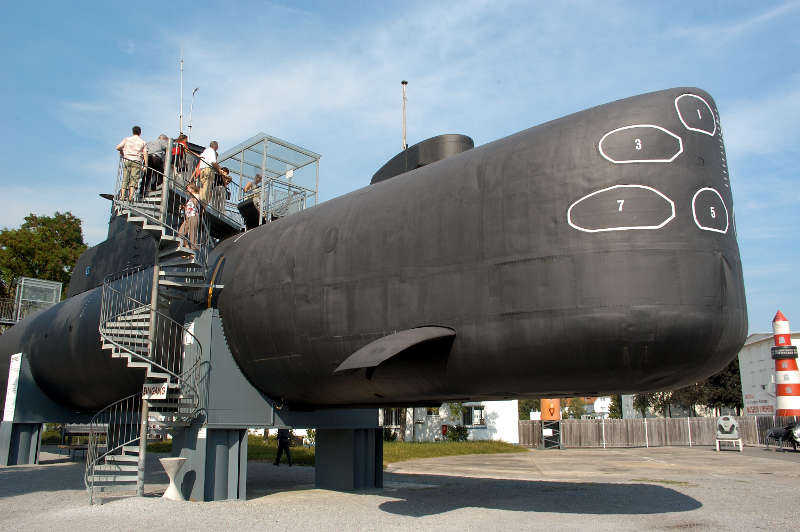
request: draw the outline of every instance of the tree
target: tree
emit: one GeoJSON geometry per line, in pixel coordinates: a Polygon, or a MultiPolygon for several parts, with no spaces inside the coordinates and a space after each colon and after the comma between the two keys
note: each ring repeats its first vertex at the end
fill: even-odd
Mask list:
{"type": "Polygon", "coordinates": [[[658,392],[650,394],[650,404],[656,412],[660,412],[663,417],[671,417],[672,392],[668,391],[663,392],[658,392]]]}
{"type": "Polygon", "coordinates": [[[579,419],[586,413],[585,404],[584,400],[581,398],[573,398],[569,399],[566,413],[569,418],[579,419]]]}
{"type": "Polygon", "coordinates": [[[616,419],[622,419],[623,417],[622,403],[621,394],[613,394],[611,397],[611,402],[609,408],[609,418],[616,419]]]}
{"type": "Polygon", "coordinates": [[[446,405],[448,409],[448,416],[450,420],[454,423],[463,423],[463,414],[465,409],[463,403],[459,402],[447,402],[446,405]]]}
{"type": "Polygon", "coordinates": [[[541,407],[541,403],[540,399],[524,399],[518,401],[518,416],[520,420],[530,420],[530,411],[540,411],[541,407]]]}
{"type": "Polygon", "coordinates": [[[691,416],[697,417],[697,413],[696,406],[700,404],[705,404],[706,394],[705,381],[687,386],[674,391],[672,395],[672,399],[673,403],[684,408],[690,412],[691,416]]]}
{"type": "Polygon", "coordinates": [[[635,394],[633,400],[633,405],[634,409],[641,413],[642,417],[646,417],[647,411],[651,405],[652,401],[652,394],[635,394]]]}
{"type": "Polygon", "coordinates": [[[724,407],[736,409],[737,413],[743,408],[740,373],[738,357],[736,357],[720,372],[708,378],[705,382],[705,405],[711,408],[718,409],[724,407]]]}
{"type": "Polygon", "coordinates": [[[63,213],[55,212],[54,216],[41,216],[30,214],[18,230],[5,228],[0,231],[0,283],[10,288],[17,277],[30,277],[63,282],[62,298],[66,292],[73,266],[80,255],[87,247],[83,239],[80,219],[67,212],[63,213]]]}

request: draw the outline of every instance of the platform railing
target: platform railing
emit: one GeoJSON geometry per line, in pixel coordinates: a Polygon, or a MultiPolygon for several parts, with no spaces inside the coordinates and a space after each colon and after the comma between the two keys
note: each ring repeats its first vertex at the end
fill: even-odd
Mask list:
{"type": "Polygon", "coordinates": [[[124,160],[120,159],[114,197],[115,208],[118,214],[128,212],[133,216],[143,219],[145,227],[151,226],[160,228],[162,235],[169,237],[180,237],[183,244],[191,249],[199,264],[206,266],[209,252],[215,246],[215,241],[211,234],[205,213],[208,203],[197,200],[200,207],[199,220],[195,228],[190,228],[185,216],[185,206],[191,195],[181,175],[175,177],[167,176],[162,172],[151,168],[145,168],[150,186],[144,190],[141,185],[144,175],[140,178],[133,200],[129,199],[130,189],[122,190],[124,174],[124,160]]]}

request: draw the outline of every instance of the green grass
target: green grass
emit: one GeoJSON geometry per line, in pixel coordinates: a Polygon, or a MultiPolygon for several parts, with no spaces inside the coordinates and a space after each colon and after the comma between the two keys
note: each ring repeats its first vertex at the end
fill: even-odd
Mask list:
{"type": "Polygon", "coordinates": [[[443,441],[441,442],[384,442],[384,465],[413,459],[474,454],[488,454],[505,453],[526,452],[527,449],[509,443],[497,441],[477,441],[455,442],[443,441]]]}
{"type": "Polygon", "coordinates": [[[166,453],[171,451],[172,447],[172,440],[166,439],[164,440],[156,441],[152,441],[148,442],[147,447],[148,452],[162,453],[166,453]]]}
{"type": "MultiPolygon", "coordinates": [[[[277,452],[277,442],[274,438],[264,441],[263,437],[252,435],[248,435],[248,460],[263,461],[274,462],[277,452]]],[[[313,466],[315,458],[315,451],[313,447],[294,446],[290,448],[293,465],[308,465],[313,466]]],[[[285,464],[287,459],[283,456],[281,462],[285,464]]]]}
{"type": "MultiPolygon", "coordinates": [[[[477,454],[488,454],[526,452],[527,449],[508,443],[496,441],[480,441],[452,442],[444,441],[442,442],[384,442],[384,466],[392,463],[421,458],[477,454]]],[[[273,437],[266,441],[260,436],[248,435],[248,460],[273,462],[277,453],[277,442],[273,437]]],[[[291,448],[293,464],[314,466],[315,461],[315,447],[304,447],[296,446],[291,448]]],[[[172,439],[148,443],[147,449],[149,452],[164,453],[171,451],[172,439]]],[[[283,456],[282,464],[287,460],[283,456]]]]}

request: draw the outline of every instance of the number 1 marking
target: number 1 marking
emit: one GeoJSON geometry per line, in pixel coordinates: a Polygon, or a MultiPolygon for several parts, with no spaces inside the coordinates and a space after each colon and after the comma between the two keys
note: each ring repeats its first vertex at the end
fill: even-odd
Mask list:
{"type": "Polygon", "coordinates": [[[618,204],[618,210],[620,213],[623,209],[624,199],[619,199],[617,200],[616,200],[618,204]]]}
{"type": "Polygon", "coordinates": [[[697,110],[698,118],[701,119],[702,119],[701,112],[699,108],[697,110]]]}

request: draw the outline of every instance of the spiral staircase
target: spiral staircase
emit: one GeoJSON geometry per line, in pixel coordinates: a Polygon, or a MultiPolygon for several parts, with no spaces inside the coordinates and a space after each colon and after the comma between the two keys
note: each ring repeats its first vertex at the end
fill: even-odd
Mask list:
{"type": "Polygon", "coordinates": [[[205,287],[208,254],[215,244],[203,216],[193,243],[179,236],[180,208],[189,196],[179,175],[169,176],[169,164],[158,190],[132,200],[124,198],[120,190],[122,167],[120,163],[113,212],[147,232],[158,242],[154,267],[139,267],[108,276],[103,283],[99,329],[102,345],[112,358],[123,359],[132,371],[143,371],[146,391],[158,390],[157,394],[139,392],[115,402],[98,412],[91,421],[84,481],[92,504],[99,493],[113,492],[119,495],[135,490],[138,495],[143,495],[146,442],[141,441],[141,435],[156,431],[163,433],[175,428],[188,426],[202,410],[202,387],[204,376],[200,366],[183,367],[185,344],[202,351],[199,341],[184,325],[169,317],[169,308],[174,302],[190,298],[192,291],[205,287]]]}

